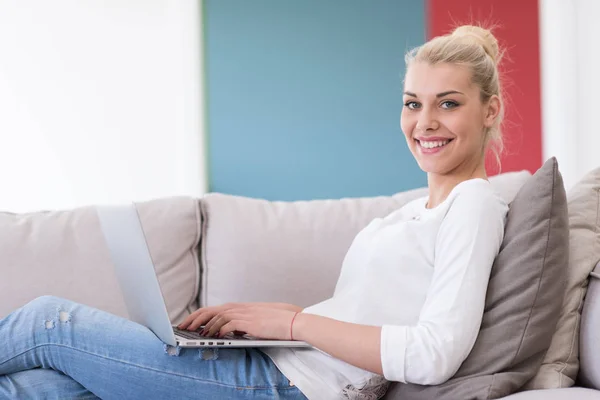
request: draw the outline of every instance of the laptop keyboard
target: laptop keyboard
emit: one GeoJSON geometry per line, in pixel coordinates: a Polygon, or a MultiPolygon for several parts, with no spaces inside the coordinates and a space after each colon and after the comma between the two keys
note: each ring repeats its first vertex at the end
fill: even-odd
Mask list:
{"type": "MultiPolygon", "coordinates": [[[[198,333],[199,332],[177,329],[179,328],[173,327],[174,333],[187,339],[196,339],[194,340],[203,339],[214,339],[214,337],[203,336],[198,333]]],[[[243,340],[249,340],[249,338],[241,335],[237,335],[230,333],[226,335],[221,339],[227,339],[232,340],[230,339],[243,340]]]]}
{"type": "Polygon", "coordinates": [[[208,339],[208,337],[200,335],[200,334],[194,331],[181,330],[177,328],[173,328],[174,332],[178,335],[188,339],[208,339]]]}

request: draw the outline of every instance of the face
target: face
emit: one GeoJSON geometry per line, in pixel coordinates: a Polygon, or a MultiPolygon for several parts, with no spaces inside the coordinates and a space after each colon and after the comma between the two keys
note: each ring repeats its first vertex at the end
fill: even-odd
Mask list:
{"type": "Polygon", "coordinates": [[[426,172],[440,175],[457,174],[475,170],[483,166],[485,131],[485,127],[491,127],[500,110],[499,100],[495,95],[484,104],[481,100],[479,87],[471,82],[471,74],[467,68],[446,63],[435,65],[419,62],[415,62],[408,68],[405,79],[405,90],[403,98],[404,105],[401,116],[401,128],[405,135],[408,145],[420,168],[426,172]]]}

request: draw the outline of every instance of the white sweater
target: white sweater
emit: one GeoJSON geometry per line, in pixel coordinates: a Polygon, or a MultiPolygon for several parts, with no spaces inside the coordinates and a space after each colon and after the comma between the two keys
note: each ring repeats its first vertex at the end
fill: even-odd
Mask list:
{"type": "Polygon", "coordinates": [[[263,350],[274,362],[286,377],[310,399],[352,399],[368,393],[377,398],[382,395],[389,381],[430,385],[443,383],[454,375],[473,347],[481,324],[488,282],[492,265],[501,245],[508,206],[485,179],[471,179],[456,186],[442,203],[433,209],[426,209],[427,197],[412,201],[384,218],[376,218],[356,236],[345,257],[333,297],[302,311],[357,324],[381,326],[381,359],[384,377],[353,366],[316,349],[267,348],[263,350]]]}

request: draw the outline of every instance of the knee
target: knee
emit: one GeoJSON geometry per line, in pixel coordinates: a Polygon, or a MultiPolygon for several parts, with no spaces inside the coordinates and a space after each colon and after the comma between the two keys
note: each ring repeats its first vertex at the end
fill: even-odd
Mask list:
{"type": "Polygon", "coordinates": [[[32,300],[24,306],[25,308],[43,311],[44,310],[54,310],[58,307],[70,302],[70,301],[56,296],[50,295],[43,295],[32,300]]]}
{"type": "Polygon", "coordinates": [[[73,307],[72,306],[73,302],[56,296],[46,295],[36,298],[28,303],[22,308],[22,312],[30,316],[35,319],[42,319],[46,329],[53,329],[59,323],[67,323],[71,322],[71,315],[70,311],[73,307]]]}

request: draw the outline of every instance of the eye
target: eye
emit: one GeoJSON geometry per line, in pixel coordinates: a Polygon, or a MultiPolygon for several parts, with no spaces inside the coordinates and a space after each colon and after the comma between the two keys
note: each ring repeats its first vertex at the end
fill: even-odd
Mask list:
{"type": "Polygon", "coordinates": [[[405,102],[404,106],[409,109],[414,110],[420,108],[421,106],[418,102],[412,101],[408,101],[406,102],[405,102]]]}
{"type": "Polygon", "coordinates": [[[460,105],[456,102],[451,100],[445,100],[440,104],[442,109],[450,109],[458,107],[460,105]]]}

